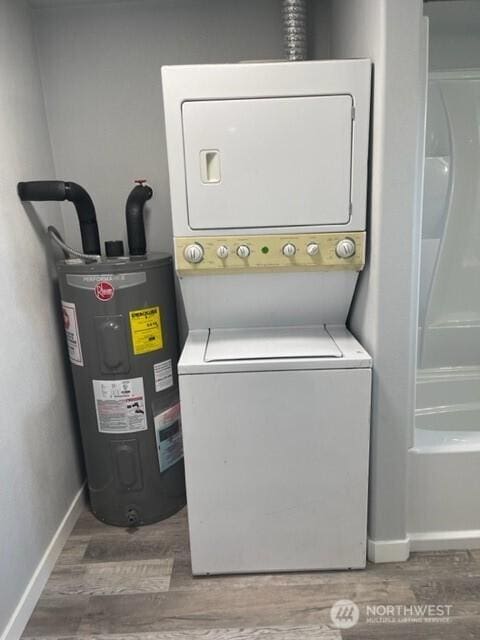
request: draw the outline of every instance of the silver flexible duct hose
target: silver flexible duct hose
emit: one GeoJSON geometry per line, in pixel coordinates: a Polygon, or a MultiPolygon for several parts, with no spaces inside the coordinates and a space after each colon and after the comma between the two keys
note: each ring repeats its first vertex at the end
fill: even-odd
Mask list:
{"type": "Polygon", "coordinates": [[[307,34],[306,15],[307,11],[306,4],[306,0],[283,0],[283,8],[282,12],[283,22],[284,44],[285,54],[288,60],[293,61],[305,60],[307,57],[307,34]]]}
{"type": "Polygon", "coordinates": [[[101,260],[101,256],[99,255],[86,254],[74,249],[68,245],[64,242],[62,237],[58,230],[53,226],[48,226],[47,231],[49,236],[66,254],[77,257],[83,259],[87,261],[97,261],[101,260]]]}

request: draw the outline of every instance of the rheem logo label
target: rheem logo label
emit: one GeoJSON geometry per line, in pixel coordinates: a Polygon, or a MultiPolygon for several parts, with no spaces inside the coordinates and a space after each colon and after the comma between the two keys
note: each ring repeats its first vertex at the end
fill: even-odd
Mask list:
{"type": "Polygon", "coordinates": [[[96,284],[94,292],[96,297],[100,301],[107,301],[111,300],[114,296],[115,290],[113,286],[110,282],[106,281],[101,281],[96,284]]]}

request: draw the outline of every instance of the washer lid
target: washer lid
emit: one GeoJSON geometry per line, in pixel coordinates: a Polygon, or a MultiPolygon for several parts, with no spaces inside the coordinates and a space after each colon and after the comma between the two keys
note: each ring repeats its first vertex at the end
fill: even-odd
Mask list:
{"type": "Polygon", "coordinates": [[[205,362],[214,362],[238,360],[276,359],[297,358],[341,358],[343,354],[324,326],[258,328],[242,329],[211,329],[205,353],[205,362]]]}

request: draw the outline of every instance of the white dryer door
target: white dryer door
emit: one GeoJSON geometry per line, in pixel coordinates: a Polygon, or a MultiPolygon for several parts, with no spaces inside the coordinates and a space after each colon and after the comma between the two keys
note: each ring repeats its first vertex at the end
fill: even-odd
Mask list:
{"type": "Polygon", "coordinates": [[[352,97],[348,95],[229,100],[186,101],[182,109],[189,226],[194,230],[218,229],[265,228],[348,224],[350,217],[352,135],[352,97]]]}

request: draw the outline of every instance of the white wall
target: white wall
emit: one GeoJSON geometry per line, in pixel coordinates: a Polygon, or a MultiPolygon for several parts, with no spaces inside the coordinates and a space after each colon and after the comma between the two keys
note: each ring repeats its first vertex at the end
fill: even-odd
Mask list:
{"type": "Polygon", "coordinates": [[[421,0],[332,0],[331,55],[341,57],[369,56],[374,62],[370,188],[369,256],[367,269],[362,273],[351,319],[352,329],[373,357],[372,427],[369,518],[370,558],[376,560],[399,560],[408,557],[407,514],[407,453],[413,435],[419,256],[420,237],[426,66],[426,35],[421,0]]]}
{"type": "MultiPolygon", "coordinates": [[[[15,609],[50,541],[82,483],[71,400],[68,391],[62,330],[58,306],[46,256],[45,236],[40,224],[48,221],[62,227],[60,211],[56,206],[43,207],[41,217],[31,209],[26,213],[16,194],[16,185],[19,180],[50,177],[54,172],[28,6],[21,0],[5,0],[0,3],[0,213],[2,224],[0,239],[0,273],[2,312],[0,316],[0,349],[2,365],[0,391],[1,416],[0,421],[0,510],[2,515],[0,526],[0,637],[7,626],[15,609]]],[[[21,630],[11,628],[13,636],[21,630]]]]}
{"type": "MultiPolygon", "coordinates": [[[[172,250],[172,239],[160,69],[164,64],[210,63],[282,57],[282,41],[280,4],[278,0],[210,0],[206,3],[195,0],[163,0],[138,2],[102,3],[69,6],[56,1],[53,8],[40,7],[34,13],[48,118],[58,178],[78,181],[90,192],[96,204],[102,241],[124,237],[124,212],[126,199],[134,178],[147,177],[154,190],[154,197],[147,209],[149,249],[172,250]]],[[[312,18],[317,24],[318,43],[314,48],[314,56],[328,50],[320,1],[312,18]]],[[[68,240],[78,246],[79,238],[77,224],[70,209],[64,206],[64,213],[68,240]]]]}

